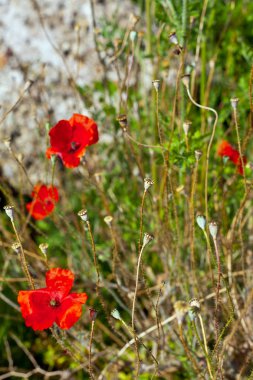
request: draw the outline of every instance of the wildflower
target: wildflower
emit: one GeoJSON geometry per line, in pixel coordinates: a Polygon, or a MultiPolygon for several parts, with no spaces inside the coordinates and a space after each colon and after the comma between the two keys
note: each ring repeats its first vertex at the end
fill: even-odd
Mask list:
{"type": "Polygon", "coordinates": [[[46,154],[47,158],[51,158],[51,156],[55,154],[59,156],[62,160],[64,165],[69,168],[77,167],[80,163],[80,159],[84,154],[87,146],[97,143],[98,139],[99,139],[97,125],[94,120],[85,116],[79,114],[75,114],[68,120],[60,120],[49,132],[51,147],[47,149],[46,154]]]}
{"type": "Polygon", "coordinates": [[[32,199],[33,198],[32,202],[28,203],[26,206],[27,209],[34,219],[38,220],[42,220],[43,219],[53,212],[56,203],[58,202],[59,198],[58,191],[56,187],[52,186],[47,186],[43,184],[39,184],[35,185],[31,195],[32,199]]]}
{"type": "MultiPolygon", "coordinates": [[[[218,149],[218,155],[222,157],[228,157],[228,159],[234,163],[237,167],[238,172],[241,174],[243,174],[243,168],[239,152],[235,149],[226,141],[222,141],[219,146],[218,149]]],[[[246,157],[243,156],[243,161],[245,165],[247,161],[246,157]]]]}
{"type": "Polygon", "coordinates": [[[27,327],[32,327],[33,330],[43,330],[51,327],[55,323],[62,329],[69,329],[77,322],[81,315],[82,311],[82,304],[84,304],[88,298],[86,293],[70,293],[74,280],[74,275],[70,270],[58,268],[53,268],[46,272],[46,288],[24,291],[19,291],[18,298],[18,302],[21,308],[21,312],[27,327]]]}

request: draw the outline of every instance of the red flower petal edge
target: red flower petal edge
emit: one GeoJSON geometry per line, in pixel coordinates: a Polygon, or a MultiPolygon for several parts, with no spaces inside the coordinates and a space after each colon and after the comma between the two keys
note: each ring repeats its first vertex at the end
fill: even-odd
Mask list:
{"type": "Polygon", "coordinates": [[[71,168],[77,167],[80,163],[80,159],[85,153],[86,147],[87,147],[98,142],[99,138],[97,125],[94,120],[86,116],[78,114],[74,114],[69,120],[62,120],[57,123],[49,132],[50,140],[51,147],[47,148],[46,155],[48,159],[55,154],[61,158],[63,163],[66,167],[71,168]]]}
{"type": "Polygon", "coordinates": [[[88,297],[86,293],[70,293],[74,279],[74,275],[70,270],[59,268],[52,268],[46,274],[46,288],[24,291],[19,291],[18,298],[18,302],[21,308],[21,312],[27,327],[30,327],[34,330],[43,330],[51,327],[55,322],[61,329],[69,329],[77,322],[81,315],[82,311],[82,304],[86,303],[88,297]]]}
{"type": "Polygon", "coordinates": [[[42,220],[43,219],[53,212],[55,205],[58,201],[59,200],[59,196],[57,188],[53,186],[47,186],[43,184],[38,184],[36,185],[35,185],[31,195],[32,199],[33,198],[32,202],[31,202],[25,205],[27,209],[34,219],[38,220],[42,220]]]}
{"type": "MultiPolygon", "coordinates": [[[[243,172],[243,168],[239,152],[235,149],[233,147],[230,143],[226,141],[222,141],[218,147],[218,151],[217,152],[219,156],[223,157],[225,156],[229,158],[229,160],[235,164],[237,168],[237,170],[242,176],[243,172]]],[[[245,156],[243,156],[243,160],[244,166],[247,162],[247,160],[245,156]]]]}

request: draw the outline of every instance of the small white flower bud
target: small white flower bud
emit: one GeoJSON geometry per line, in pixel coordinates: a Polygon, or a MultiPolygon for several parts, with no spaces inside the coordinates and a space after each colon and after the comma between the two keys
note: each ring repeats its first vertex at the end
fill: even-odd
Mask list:
{"type": "Polygon", "coordinates": [[[205,230],[206,223],[206,219],[205,216],[201,215],[197,215],[196,220],[199,227],[203,230],[205,230]]]}
{"type": "Polygon", "coordinates": [[[13,221],[14,219],[14,206],[8,205],[7,205],[3,207],[8,217],[13,221]]]}
{"type": "Polygon", "coordinates": [[[88,215],[87,210],[83,209],[78,212],[78,216],[84,221],[87,222],[88,220],[88,215]]]}
{"type": "Polygon", "coordinates": [[[215,238],[216,240],[218,230],[218,226],[216,222],[213,221],[209,223],[209,229],[210,233],[214,240],[215,238]]]}
{"type": "Polygon", "coordinates": [[[183,125],[183,129],[186,136],[187,136],[190,128],[192,124],[192,122],[188,120],[184,122],[183,125]]]}
{"type": "Polygon", "coordinates": [[[174,32],[169,35],[169,40],[172,44],[177,45],[178,45],[178,41],[177,37],[176,32],[174,32]]]}
{"type": "Polygon", "coordinates": [[[153,179],[148,178],[144,178],[144,190],[146,191],[155,183],[151,180],[153,179]]]}
{"type": "Polygon", "coordinates": [[[116,309],[114,309],[111,313],[112,317],[118,320],[121,320],[121,317],[119,311],[116,309]]]}
{"type": "Polygon", "coordinates": [[[143,240],[143,246],[145,246],[151,242],[154,238],[153,236],[147,233],[144,233],[143,240]]]}
{"type": "Polygon", "coordinates": [[[186,88],[189,88],[190,80],[190,75],[183,75],[181,78],[182,82],[186,88]]]}

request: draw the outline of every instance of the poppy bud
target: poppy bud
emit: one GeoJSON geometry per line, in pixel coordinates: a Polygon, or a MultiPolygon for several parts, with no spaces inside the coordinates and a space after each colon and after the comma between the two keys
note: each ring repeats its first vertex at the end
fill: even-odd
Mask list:
{"type": "Polygon", "coordinates": [[[209,225],[209,229],[210,233],[214,240],[215,238],[216,240],[218,230],[218,226],[216,222],[212,221],[214,222],[210,222],[209,225]]]}
{"type": "Polygon", "coordinates": [[[160,87],[160,80],[153,80],[152,83],[157,93],[159,91],[160,87]]]}
{"type": "Polygon", "coordinates": [[[112,223],[113,217],[109,215],[105,217],[104,220],[106,224],[110,227],[111,225],[111,221],[112,223]]]}
{"type": "Polygon", "coordinates": [[[187,136],[190,128],[192,124],[192,122],[188,120],[184,122],[183,125],[183,129],[186,136],[187,136]]]}
{"type": "Polygon", "coordinates": [[[111,313],[112,317],[118,320],[121,320],[121,317],[119,311],[116,309],[114,309],[111,313]]]}
{"type": "Polygon", "coordinates": [[[20,243],[17,242],[12,244],[12,248],[15,252],[15,253],[19,254],[21,251],[21,247],[20,243]]]}
{"type": "Polygon", "coordinates": [[[87,210],[83,209],[78,212],[78,216],[84,221],[87,222],[88,220],[88,215],[87,210]]]}
{"type": "Polygon", "coordinates": [[[97,311],[95,309],[89,308],[90,319],[91,321],[95,321],[95,320],[97,316],[97,311]]]}
{"type": "Polygon", "coordinates": [[[177,45],[178,45],[178,41],[177,37],[176,32],[174,32],[169,35],[169,40],[172,44],[177,45]]]}
{"type": "Polygon", "coordinates": [[[198,160],[200,159],[202,155],[202,151],[198,150],[195,150],[195,157],[196,161],[200,161],[198,160]]]}
{"type": "Polygon", "coordinates": [[[186,88],[189,88],[190,80],[190,75],[183,75],[181,78],[182,82],[186,88]]]}
{"type": "Polygon", "coordinates": [[[206,219],[205,216],[201,215],[197,215],[196,220],[199,227],[203,230],[205,230],[206,223],[206,219]]]}
{"type": "Polygon", "coordinates": [[[12,222],[14,219],[14,206],[8,205],[7,205],[3,207],[7,215],[11,220],[12,222]]]}
{"type": "Polygon", "coordinates": [[[155,238],[151,235],[147,233],[144,233],[143,240],[143,247],[144,247],[155,238]]]}
{"type": "Polygon", "coordinates": [[[119,122],[120,126],[123,130],[124,131],[126,131],[127,125],[128,127],[127,115],[123,114],[122,115],[118,115],[117,120],[119,122]]]}
{"type": "Polygon", "coordinates": [[[153,179],[148,178],[144,178],[144,190],[146,191],[155,183],[151,180],[153,179]]]}
{"type": "Polygon", "coordinates": [[[230,100],[232,108],[235,109],[237,109],[237,107],[239,100],[238,98],[231,98],[230,100]]]}

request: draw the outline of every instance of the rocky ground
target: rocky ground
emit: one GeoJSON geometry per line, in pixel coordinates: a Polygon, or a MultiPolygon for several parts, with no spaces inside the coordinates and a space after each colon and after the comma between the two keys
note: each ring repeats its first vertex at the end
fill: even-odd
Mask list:
{"type": "MultiPolygon", "coordinates": [[[[0,164],[2,175],[15,186],[18,174],[18,166],[3,142],[6,138],[11,140],[12,147],[27,169],[32,182],[42,180],[45,172],[41,166],[41,158],[46,149],[45,128],[46,122],[53,123],[60,119],[67,119],[75,112],[88,114],[84,107],[83,103],[71,86],[71,76],[80,85],[90,84],[93,80],[101,77],[102,72],[94,45],[92,19],[90,0],[75,0],[71,1],[55,0],[0,0],[0,12],[2,16],[0,20],[1,43],[0,48],[0,121],[0,164]],[[22,98],[16,108],[6,116],[7,112],[21,96],[22,98]],[[24,88],[29,84],[29,80],[34,81],[33,85],[24,93],[24,88]]],[[[129,1],[124,1],[124,8],[121,1],[113,1],[94,1],[97,23],[103,17],[113,17],[116,11],[118,19],[124,26],[126,12],[130,14],[133,7],[129,1]]]]}

